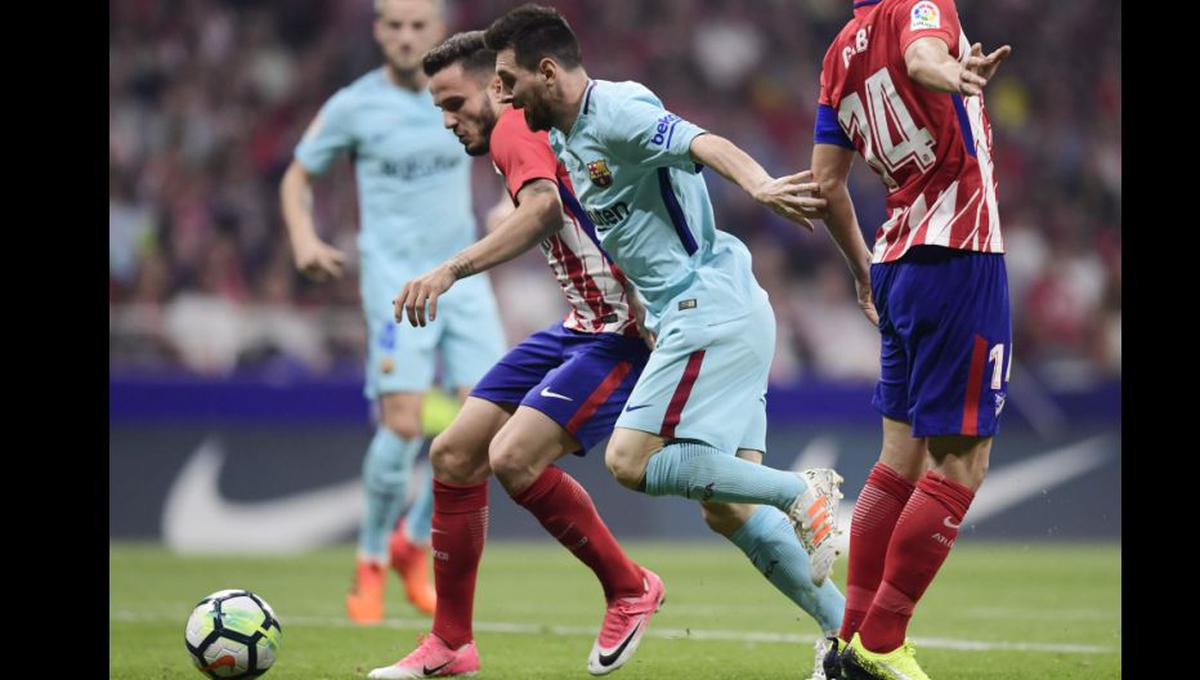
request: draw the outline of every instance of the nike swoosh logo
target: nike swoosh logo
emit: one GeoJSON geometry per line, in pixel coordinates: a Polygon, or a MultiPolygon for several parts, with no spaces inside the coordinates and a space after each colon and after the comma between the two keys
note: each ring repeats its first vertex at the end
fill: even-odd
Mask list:
{"type": "Polygon", "coordinates": [[[428,677],[447,667],[454,660],[451,660],[431,669],[423,665],[422,670],[423,674],[428,677]]]}
{"type": "Polygon", "coordinates": [[[626,407],[625,412],[629,412],[648,407],[653,404],[643,404],[641,405],[633,406],[631,405],[626,407]]]}
{"type": "Polygon", "coordinates": [[[164,540],[170,548],[181,552],[236,551],[291,553],[312,549],[340,539],[357,527],[361,519],[363,490],[360,479],[269,500],[252,502],[231,501],[222,497],[218,482],[226,454],[217,440],[209,438],[200,445],[176,478],[167,495],[163,513],[164,540]]]}
{"type": "MultiPolygon", "coordinates": [[[[1072,481],[1104,465],[1119,451],[1119,440],[1110,435],[1101,434],[998,469],[992,468],[963,521],[976,524],[1003,513],[1044,492],[1072,481]],[[1039,484],[1029,484],[1030,479],[1037,479],[1039,484]]],[[[811,443],[797,461],[796,466],[812,467],[815,462],[827,463],[826,467],[834,467],[838,454],[836,445],[828,438],[818,438],[811,443]]],[[[850,529],[856,498],[846,497],[839,505],[837,525],[845,529],[834,537],[835,545],[844,553],[849,550],[850,529]]]]}
{"type": "Polygon", "coordinates": [[[961,521],[958,525],[951,522],[951,518],[952,517],[948,516],[944,518],[943,523],[946,527],[957,530],[961,526],[961,521]]]}
{"type": "Polygon", "coordinates": [[[621,644],[614,650],[609,655],[602,652],[599,655],[599,661],[602,666],[610,666],[618,659],[640,629],[642,622],[639,622],[621,644]]]}
{"type": "Polygon", "coordinates": [[[546,387],[541,390],[540,395],[543,397],[560,399],[568,401],[573,401],[573,399],[567,396],[553,392],[547,387],[546,387]]]}

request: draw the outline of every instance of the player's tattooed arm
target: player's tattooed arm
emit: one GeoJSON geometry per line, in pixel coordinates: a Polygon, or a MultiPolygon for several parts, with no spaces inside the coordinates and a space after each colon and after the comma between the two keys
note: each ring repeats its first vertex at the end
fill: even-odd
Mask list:
{"type": "Polygon", "coordinates": [[[556,182],[542,178],[527,183],[517,192],[517,208],[486,236],[423,275],[406,283],[399,295],[394,300],[395,321],[402,322],[406,316],[412,326],[426,326],[426,307],[428,307],[428,322],[436,319],[438,298],[448,290],[457,280],[485,271],[510,260],[525,252],[562,227],[561,201],[556,182]]]}
{"type": "Polygon", "coordinates": [[[693,160],[709,167],[739,186],[758,202],[786,218],[812,231],[813,227],[809,218],[823,216],[826,205],[825,199],[815,195],[817,184],[812,181],[812,172],[807,170],[795,174],[778,178],[772,178],[757,161],[727,139],[713,134],[701,134],[693,139],[690,149],[693,160]]]}
{"type": "Polygon", "coordinates": [[[1011,47],[1006,45],[985,56],[980,43],[972,45],[970,54],[961,62],[950,55],[948,45],[939,37],[923,37],[910,44],[904,56],[909,76],[917,83],[933,91],[970,96],[980,94],[995,73],[999,65],[1011,52],[1011,47]]]}
{"type": "Polygon", "coordinates": [[[820,194],[828,200],[828,213],[824,219],[831,236],[846,260],[855,281],[857,302],[864,314],[872,324],[878,325],[878,315],[873,303],[870,281],[871,254],[863,238],[847,186],[847,181],[856,151],[834,144],[816,143],[813,150],[812,170],[820,188],[820,194]]]}

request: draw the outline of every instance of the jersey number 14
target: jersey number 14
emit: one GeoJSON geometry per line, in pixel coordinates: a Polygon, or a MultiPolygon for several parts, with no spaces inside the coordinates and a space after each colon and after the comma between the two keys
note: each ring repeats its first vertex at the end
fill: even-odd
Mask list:
{"type": "Polygon", "coordinates": [[[892,190],[898,186],[892,175],[905,164],[916,163],[921,173],[933,166],[936,160],[935,141],[928,129],[917,127],[898,92],[886,66],[866,79],[865,86],[870,107],[869,112],[858,93],[853,93],[843,98],[838,111],[839,122],[852,140],[857,135],[863,138],[863,155],[869,165],[882,176],[886,185],[892,190]],[[900,140],[893,140],[891,128],[899,132],[900,140]]]}

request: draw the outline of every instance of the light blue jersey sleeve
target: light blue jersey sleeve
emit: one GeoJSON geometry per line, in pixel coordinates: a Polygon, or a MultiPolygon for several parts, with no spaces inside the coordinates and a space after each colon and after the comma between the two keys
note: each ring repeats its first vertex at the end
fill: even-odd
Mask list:
{"type": "Polygon", "coordinates": [[[690,153],[690,146],[693,139],[705,130],[667,111],[655,96],[643,88],[643,92],[634,94],[613,110],[620,113],[609,118],[601,128],[601,134],[608,139],[603,140],[623,159],[632,163],[641,163],[651,167],[673,167],[690,172],[699,172],[702,167],[693,160],[690,153]]]}
{"type": "Polygon", "coordinates": [[[351,93],[344,88],[329,99],[312,122],[295,150],[295,158],[312,174],[319,175],[324,173],[340,152],[353,150],[357,143],[352,127],[353,106],[351,93]]]}

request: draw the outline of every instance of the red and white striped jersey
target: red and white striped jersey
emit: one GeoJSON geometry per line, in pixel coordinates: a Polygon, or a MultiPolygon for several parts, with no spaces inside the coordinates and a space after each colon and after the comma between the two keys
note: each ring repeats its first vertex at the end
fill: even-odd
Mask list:
{"type": "Polygon", "coordinates": [[[517,192],[531,180],[544,179],[556,182],[562,202],[563,227],[539,244],[564,294],[570,309],[563,322],[565,328],[588,333],[617,333],[635,337],[639,336],[633,312],[626,296],[626,280],[623,273],[601,248],[593,224],[577,200],[566,169],[553,153],[546,131],[534,132],[528,129],[521,111],[509,108],[501,114],[490,136],[490,152],[497,171],[503,176],[508,194],[515,204],[517,192]]]}
{"type": "MultiPolygon", "coordinates": [[[[982,96],[965,97],[932,91],[909,78],[903,53],[917,38],[936,37],[947,43],[951,55],[963,61],[971,47],[961,28],[954,0],[861,0],[854,5],[854,18],[843,28],[824,57],[820,83],[820,105],[833,109],[845,145],[856,149],[887,186],[887,219],[877,231],[872,262],[889,262],[899,259],[914,245],[936,245],[961,250],[1002,253],[1004,249],[997,204],[997,184],[992,161],[992,132],[982,96]]],[[[828,135],[822,136],[819,122],[817,142],[830,142],[828,135]]]]}

